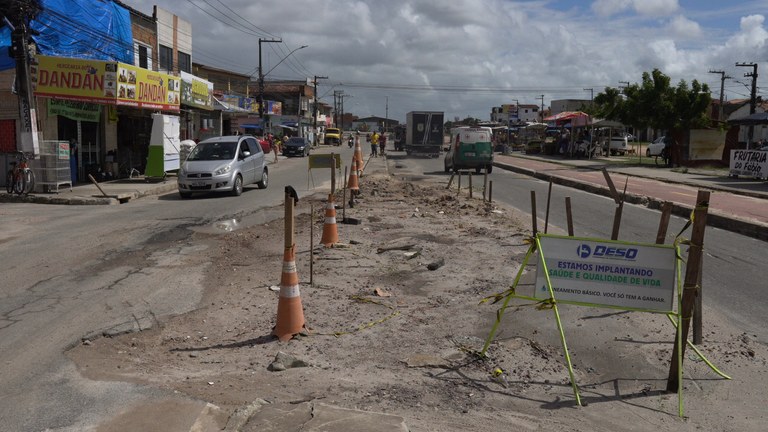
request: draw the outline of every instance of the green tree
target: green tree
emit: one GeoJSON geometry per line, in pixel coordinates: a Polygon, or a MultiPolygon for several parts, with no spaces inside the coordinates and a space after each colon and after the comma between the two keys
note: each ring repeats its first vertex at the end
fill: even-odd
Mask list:
{"type": "Polygon", "coordinates": [[[608,87],[594,98],[594,105],[591,110],[593,115],[636,127],[643,128],[649,127],[670,132],[681,132],[694,128],[706,126],[709,122],[707,112],[711,99],[708,86],[693,79],[690,88],[684,79],[680,81],[676,87],[672,87],[670,78],[656,68],[650,73],[644,71],[641,83],[631,84],[622,90],[608,87]]]}

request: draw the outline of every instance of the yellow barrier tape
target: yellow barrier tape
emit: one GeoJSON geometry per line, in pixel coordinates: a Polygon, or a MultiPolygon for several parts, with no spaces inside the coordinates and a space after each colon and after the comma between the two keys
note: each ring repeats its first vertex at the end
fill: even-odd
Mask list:
{"type": "MultiPolygon", "coordinates": [[[[400,311],[395,311],[387,316],[378,320],[361,324],[353,330],[343,331],[337,331],[330,333],[313,333],[310,335],[321,336],[333,336],[337,337],[354,333],[374,327],[374,326],[385,322],[401,314],[400,311]]],[[[358,302],[374,304],[386,307],[390,309],[394,310],[394,307],[372,299],[355,295],[351,295],[349,298],[358,302]]]]}

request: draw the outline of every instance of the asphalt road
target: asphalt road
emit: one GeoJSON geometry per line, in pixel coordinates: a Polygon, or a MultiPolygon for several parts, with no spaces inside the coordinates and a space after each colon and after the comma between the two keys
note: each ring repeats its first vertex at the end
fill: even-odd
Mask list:
{"type": "MultiPolygon", "coordinates": [[[[120,409],[137,400],[148,401],[179,397],[163,390],[116,382],[93,382],[81,379],[74,367],[63,355],[64,351],[88,336],[104,332],[117,333],[150,326],[164,316],[182,313],[195,307],[203,293],[203,274],[210,252],[206,243],[189,241],[193,231],[216,234],[245,226],[258,225],[283,215],[273,208],[284,200],[284,187],[291,184],[302,198],[312,193],[326,194],[330,186],[329,170],[307,170],[307,158],[290,158],[270,166],[270,186],[263,191],[249,185],[240,197],[212,195],[182,200],[177,193],[139,199],[119,206],[64,206],[37,204],[4,204],[0,210],[4,222],[0,227],[3,276],[0,299],[0,431],[35,431],[44,430],[81,431],[115,415],[120,409]]],[[[345,161],[351,158],[352,151],[345,146],[334,150],[342,153],[345,161]]]]}
{"type": "MultiPolygon", "coordinates": [[[[705,236],[705,255],[703,269],[704,334],[707,335],[706,311],[713,311],[723,315],[734,325],[763,343],[768,343],[768,331],[763,324],[768,302],[768,296],[760,270],[766,262],[765,252],[766,246],[765,242],[708,226],[705,236]]],[[[548,232],[555,234],[566,234],[565,197],[571,197],[575,236],[606,238],[611,236],[615,205],[612,199],[553,184],[550,202],[548,232]]],[[[505,171],[496,167],[489,178],[493,183],[493,199],[512,206],[529,215],[531,211],[531,191],[535,191],[539,231],[544,231],[549,183],[521,174],[505,171]]],[[[624,206],[619,240],[654,243],[661,212],[636,205],[628,204],[624,206]]],[[[449,175],[444,173],[442,157],[436,159],[418,158],[406,158],[392,151],[390,162],[393,174],[406,178],[448,181],[449,175]]],[[[686,221],[672,216],[667,234],[667,244],[671,243],[686,221]]],[[[476,176],[474,182],[476,190],[483,181],[476,176]]],[[[683,235],[690,237],[690,229],[683,235]]],[[[695,188],[690,195],[695,197],[695,188]]]]}

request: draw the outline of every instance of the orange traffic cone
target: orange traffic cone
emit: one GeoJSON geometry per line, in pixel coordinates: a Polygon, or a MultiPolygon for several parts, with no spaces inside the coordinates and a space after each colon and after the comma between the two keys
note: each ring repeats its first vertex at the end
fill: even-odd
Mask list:
{"type": "Polygon", "coordinates": [[[358,171],[358,164],[357,159],[353,158],[347,186],[353,196],[359,192],[358,171]]]}
{"type": "Polygon", "coordinates": [[[338,236],[336,218],[336,212],[333,198],[333,194],[329,194],[328,202],[326,207],[324,224],[321,242],[324,246],[329,247],[338,242],[338,236]]]}
{"type": "Polygon", "coordinates": [[[295,244],[290,247],[285,249],[282,271],[276,324],[273,330],[272,334],[278,337],[279,341],[287,341],[306,328],[299,288],[299,283],[295,260],[295,244]]]}

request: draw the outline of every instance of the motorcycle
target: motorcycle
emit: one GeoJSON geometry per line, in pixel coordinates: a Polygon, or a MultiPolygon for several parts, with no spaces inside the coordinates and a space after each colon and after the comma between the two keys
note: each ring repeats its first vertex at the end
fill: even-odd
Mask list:
{"type": "Polygon", "coordinates": [[[354,144],[354,140],[353,137],[350,136],[348,139],[348,144],[349,148],[352,148],[354,144]]]}

